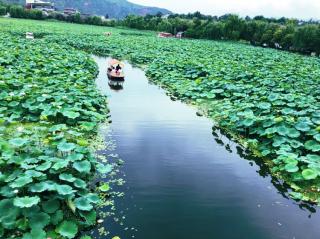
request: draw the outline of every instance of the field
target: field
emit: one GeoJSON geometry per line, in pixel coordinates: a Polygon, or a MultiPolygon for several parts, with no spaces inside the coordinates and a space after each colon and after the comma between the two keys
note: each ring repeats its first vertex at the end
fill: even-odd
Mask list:
{"type": "MultiPolygon", "coordinates": [[[[294,199],[319,203],[320,173],[320,59],[268,49],[259,48],[237,43],[194,40],[158,39],[153,32],[145,32],[52,22],[0,19],[0,113],[1,119],[0,136],[1,162],[0,179],[0,210],[7,212],[0,215],[0,233],[6,238],[18,230],[18,238],[43,238],[46,233],[53,238],[73,238],[81,228],[95,224],[95,205],[99,203],[99,197],[89,185],[96,172],[109,173],[111,166],[98,163],[91,145],[97,134],[97,125],[107,119],[108,110],[105,100],[95,88],[94,83],[98,68],[90,58],[90,53],[126,59],[144,68],[151,80],[169,91],[173,97],[197,106],[221,128],[255,155],[264,159],[273,175],[285,181],[292,189],[291,195],[294,199]],[[36,41],[28,41],[23,38],[26,31],[34,32],[36,41]],[[102,33],[111,31],[113,36],[107,37],[102,33]]],[[[102,184],[99,191],[108,191],[108,184],[102,184]]]]}

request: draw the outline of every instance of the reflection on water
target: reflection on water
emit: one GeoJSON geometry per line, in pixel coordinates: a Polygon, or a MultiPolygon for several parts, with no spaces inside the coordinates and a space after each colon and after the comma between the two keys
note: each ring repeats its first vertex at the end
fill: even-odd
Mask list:
{"type": "Polygon", "coordinates": [[[121,81],[111,80],[109,78],[108,83],[108,84],[110,88],[111,89],[115,91],[118,91],[123,90],[124,81],[121,81]]]}
{"type": "MultiPolygon", "coordinates": [[[[259,166],[257,171],[261,177],[269,177],[270,181],[273,185],[284,198],[290,199],[289,194],[291,190],[290,186],[283,182],[283,181],[276,178],[271,175],[268,167],[263,161],[263,160],[252,156],[249,151],[245,150],[242,146],[236,145],[236,152],[241,158],[249,161],[251,166],[255,164],[259,166]]],[[[230,143],[233,144],[232,137],[221,129],[214,126],[212,128],[212,134],[216,142],[220,145],[224,147],[230,153],[234,153],[231,149],[230,143]],[[227,141],[223,141],[222,137],[228,140],[227,141]]],[[[296,204],[300,207],[299,208],[310,212],[309,218],[311,215],[312,214],[317,212],[317,205],[310,203],[304,203],[306,202],[296,200],[296,204]]]]}
{"type": "Polygon", "coordinates": [[[117,201],[118,212],[117,223],[108,220],[105,225],[111,232],[110,237],[118,235],[123,239],[131,238],[144,239],[195,239],[202,238],[215,239],[278,239],[282,238],[311,239],[318,238],[320,231],[320,215],[312,205],[299,203],[287,197],[289,190],[283,182],[271,177],[264,163],[249,156],[244,149],[235,143],[226,135],[218,129],[212,127],[212,121],[204,117],[197,117],[195,109],[178,101],[173,101],[158,87],[149,83],[143,71],[126,64],[126,76],[125,89],[121,91],[110,90],[104,69],[106,58],[94,58],[102,69],[96,83],[102,93],[108,95],[112,121],[112,135],[117,145],[116,151],[125,162],[122,170],[126,176],[125,197],[117,201]]]}

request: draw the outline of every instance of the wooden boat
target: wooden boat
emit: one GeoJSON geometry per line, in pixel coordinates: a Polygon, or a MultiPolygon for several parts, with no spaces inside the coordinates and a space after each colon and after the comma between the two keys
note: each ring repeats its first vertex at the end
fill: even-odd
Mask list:
{"type": "Polygon", "coordinates": [[[108,63],[108,67],[107,74],[109,79],[115,81],[124,81],[124,78],[125,76],[123,71],[124,65],[123,63],[117,60],[113,59],[108,63]]]}

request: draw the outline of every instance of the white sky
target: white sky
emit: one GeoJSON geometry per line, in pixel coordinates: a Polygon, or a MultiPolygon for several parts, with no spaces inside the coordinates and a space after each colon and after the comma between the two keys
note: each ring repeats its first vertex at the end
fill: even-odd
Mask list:
{"type": "Polygon", "coordinates": [[[217,15],[219,16],[228,13],[236,13],[242,16],[250,15],[249,16],[263,15],[267,17],[292,17],[302,19],[320,19],[320,0],[129,0],[132,2],[148,6],[154,6],[166,8],[176,13],[185,13],[199,11],[204,14],[217,15]]]}

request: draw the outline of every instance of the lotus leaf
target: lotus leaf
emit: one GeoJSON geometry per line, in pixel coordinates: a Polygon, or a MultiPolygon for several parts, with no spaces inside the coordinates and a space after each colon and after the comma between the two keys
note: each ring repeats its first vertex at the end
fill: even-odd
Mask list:
{"type": "Polygon", "coordinates": [[[86,174],[90,173],[91,167],[91,163],[88,161],[78,161],[74,163],[73,166],[78,172],[82,173],[86,173],[86,174]]]}
{"type": "Polygon", "coordinates": [[[65,195],[69,195],[74,193],[74,191],[72,187],[68,185],[56,185],[56,189],[59,194],[65,196],[65,195]]]}
{"type": "Polygon", "coordinates": [[[110,187],[108,183],[105,183],[103,184],[99,187],[100,191],[105,192],[109,191],[110,189],[110,187]]]}
{"type": "Polygon", "coordinates": [[[312,169],[306,169],[302,171],[302,174],[303,178],[307,180],[311,180],[317,178],[318,175],[316,171],[312,169]]]}
{"type": "Polygon", "coordinates": [[[300,131],[305,132],[309,131],[311,129],[308,123],[302,122],[300,122],[295,125],[296,129],[300,131]]]}
{"type": "Polygon", "coordinates": [[[14,181],[14,182],[10,184],[10,187],[15,188],[19,188],[23,187],[28,184],[32,182],[33,181],[31,177],[29,176],[23,176],[18,178],[14,181]]]}
{"type": "Polygon", "coordinates": [[[71,221],[63,221],[57,228],[57,232],[64,237],[69,238],[74,238],[76,235],[78,231],[78,227],[77,227],[76,223],[75,223],[71,221]]]}
{"type": "Polygon", "coordinates": [[[75,206],[80,210],[85,211],[89,211],[93,209],[93,206],[92,206],[90,201],[85,197],[83,197],[75,199],[75,206]]]}
{"type": "Polygon", "coordinates": [[[17,147],[21,147],[27,144],[28,142],[28,140],[23,138],[17,138],[9,140],[9,142],[12,146],[17,147]]]}
{"type": "Polygon", "coordinates": [[[55,212],[60,208],[60,204],[58,200],[54,199],[51,200],[47,201],[46,201],[42,203],[42,207],[45,212],[51,214],[55,212]]]}
{"type": "Polygon", "coordinates": [[[14,204],[16,207],[23,208],[29,208],[33,206],[38,204],[40,202],[40,198],[37,196],[31,197],[25,196],[27,197],[16,197],[14,200],[14,204]]]}
{"type": "Polygon", "coordinates": [[[30,228],[35,229],[42,229],[48,225],[49,225],[50,221],[50,216],[46,213],[40,212],[42,213],[36,213],[32,215],[29,219],[29,224],[30,228]]]}
{"type": "Polygon", "coordinates": [[[64,174],[60,174],[59,177],[59,179],[64,181],[73,182],[76,180],[75,176],[74,178],[72,174],[62,173],[64,174]]]}
{"type": "Polygon", "coordinates": [[[312,151],[312,152],[316,152],[320,151],[320,143],[316,142],[318,141],[312,140],[310,140],[305,143],[305,148],[312,151]]]}
{"type": "Polygon", "coordinates": [[[67,143],[63,142],[58,145],[58,149],[63,152],[69,152],[75,149],[76,147],[76,145],[72,143],[67,143]]]}

